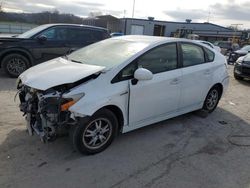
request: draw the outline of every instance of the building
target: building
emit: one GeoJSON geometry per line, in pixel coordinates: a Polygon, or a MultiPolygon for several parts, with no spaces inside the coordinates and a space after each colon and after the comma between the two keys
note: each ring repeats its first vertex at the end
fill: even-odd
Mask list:
{"type": "Polygon", "coordinates": [[[198,35],[200,40],[206,40],[211,42],[221,40],[226,41],[234,39],[242,39],[242,32],[233,30],[229,28],[206,22],[204,23],[194,23],[190,20],[186,20],[186,22],[178,22],[164,21],[154,20],[153,16],[146,19],[124,18],[120,19],[109,15],[104,16],[99,16],[93,19],[87,19],[82,23],[89,25],[94,25],[104,27],[110,30],[110,32],[122,32],[127,35],[134,34],[156,36],[176,37],[187,38],[191,34],[198,35]]]}
{"type": "Polygon", "coordinates": [[[100,16],[97,16],[93,18],[86,18],[83,20],[83,24],[107,28],[111,33],[114,32],[124,32],[124,25],[123,23],[124,21],[111,15],[104,15],[100,16]]]}
{"type": "Polygon", "coordinates": [[[235,38],[241,39],[242,32],[236,32],[229,28],[206,22],[204,23],[192,23],[190,19],[185,22],[177,22],[163,21],[159,21],[151,19],[137,19],[125,18],[121,19],[124,23],[124,34],[138,34],[158,36],[177,37],[186,37],[190,34],[194,34],[198,35],[200,40],[213,41],[223,40],[226,41],[235,38]]]}

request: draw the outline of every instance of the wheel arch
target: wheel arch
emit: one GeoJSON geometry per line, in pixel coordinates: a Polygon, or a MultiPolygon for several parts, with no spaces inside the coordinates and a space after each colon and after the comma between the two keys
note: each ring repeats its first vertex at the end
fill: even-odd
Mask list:
{"type": "Polygon", "coordinates": [[[33,58],[31,54],[31,53],[24,49],[16,48],[12,48],[14,49],[10,49],[3,51],[0,55],[0,67],[2,67],[3,61],[2,61],[7,55],[14,54],[19,54],[25,56],[29,61],[29,65],[27,66],[31,67],[33,64],[33,58]]]}
{"type": "Polygon", "coordinates": [[[122,111],[118,106],[114,105],[108,105],[104,106],[95,112],[95,113],[100,110],[105,109],[107,109],[114,113],[117,118],[118,122],[119,126],[118,124],[118,133],[120,133],[121,132],[124,125],[124,116],[122,111]]]}
{"type": "Polygon", "coordinates": [[[215,84],[211,87],[209,91],[213,88],[215,88],[215,87],[219,89],[220,90],[220,94],[219,99],[220,99],[223,93],[223,85],[221,83],[217,83],[215,84]]]}

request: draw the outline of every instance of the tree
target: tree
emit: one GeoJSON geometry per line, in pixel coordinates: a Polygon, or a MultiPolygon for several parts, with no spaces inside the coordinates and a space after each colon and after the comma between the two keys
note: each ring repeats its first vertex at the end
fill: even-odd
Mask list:
{"type": "Polygon", "coordinates": [[[92,18],[103,15],[104,14],[100,11],[92,11],[94,12],[90,12],[88,16],[88,17],[92,18]]]}
{"type": "Polygon", "coordinates": [[[1,1],[0,4],[0,12],[1,12],[5,11],[3,9],[3,3],[5,2],[1,1]]]}

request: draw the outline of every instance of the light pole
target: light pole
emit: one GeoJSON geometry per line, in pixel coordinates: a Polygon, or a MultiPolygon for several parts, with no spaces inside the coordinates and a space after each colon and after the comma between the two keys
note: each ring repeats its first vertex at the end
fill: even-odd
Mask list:
{"type": "Polygon", "coordinates": [[[133,0],[133,7],[132,14],[132,18],[134,18],[134,14],[135,6],[135,0],[133,0]]]}

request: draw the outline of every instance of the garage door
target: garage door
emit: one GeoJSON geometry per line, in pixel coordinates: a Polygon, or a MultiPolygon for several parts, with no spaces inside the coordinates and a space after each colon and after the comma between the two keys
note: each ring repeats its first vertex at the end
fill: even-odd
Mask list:
{"type": "Polygon", "coordinates": [[[131,25],[131,34],[134,35],[143,35],[144,33],[144,26],[136,25],[131,25]]]}

